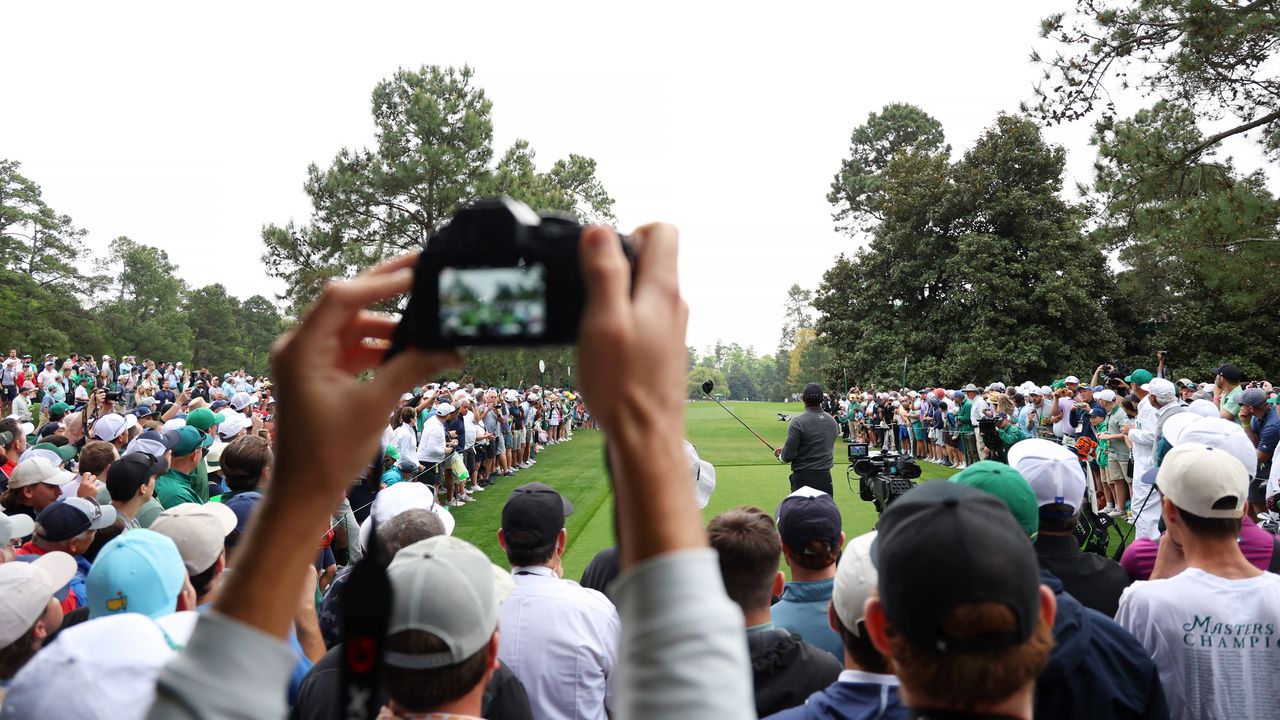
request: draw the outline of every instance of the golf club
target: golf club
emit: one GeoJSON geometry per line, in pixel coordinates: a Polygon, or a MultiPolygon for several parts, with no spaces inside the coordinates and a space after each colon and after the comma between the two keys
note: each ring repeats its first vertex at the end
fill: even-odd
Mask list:
{"type": "Polygon", "coordinates": [[[701,387],[703,392],[736,420],[759,440],[776,453],[777,449],[750,427],[728,408],[711,394],[714,384],[712,380],[708,379],[703,382],[701,387]]]}

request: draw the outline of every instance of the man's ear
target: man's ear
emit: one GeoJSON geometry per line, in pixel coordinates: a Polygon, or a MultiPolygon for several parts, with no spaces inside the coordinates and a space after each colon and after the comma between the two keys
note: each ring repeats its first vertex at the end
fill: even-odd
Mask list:
{"type": "Polygon", "coordinates": [[[507,551],[507,547],[504,536],[502,528],[499,528],[497,532],[497,539],[500,546],[505,553],[507,551]]]}
{"type": "Polygon", "coordinates": [[[842,531],[839,536],[839,539],[835,549],[837,551],[841,550],[846,540],[846,534],[842,531]]]}
{"type": "Polygon", "coordinates": [[[567,529],[561,528],[557,536],[556,549],[556,553],[561,556],[565,553],[567,546],[567,529]]]}
{"type": "Polygon", "coordinates": [[[828,624],[832,631],[839,634],[839,620],[834,608],[833,602],[829,601],[827,607],[827,614],[828,624]]]}
{"type": "Polygon", "coordinates": [[[498,656],[500,644],[499,632],[495,631],[488,646],[488,660],[487,667],[492,670],[497,670],[501,664],[498,656]]]}
{"type": "Polygon", "coordinates": [[[779,597],[782,595],[785,585],[785,574],[780,570],[776,572],[771,590],[772,596],[779,597]]]}
{"type": "Polygon", "coordinates": [[[1041,604],[1040,611],[1041,621],[1047,628],[1053,628],[1056,615],[1056,597],[1053,591],[1046,585],[1040,585],[1041,604]]]}
{"type": "Polygon", "coordinates": [[[891,658],[890,648],[887,633],[887,619],[884,613],[883,607],[878,596],[873,596],[867,600],[864,606],[864,622],[868,636],[874,646],[886,659],[891,658]]]}

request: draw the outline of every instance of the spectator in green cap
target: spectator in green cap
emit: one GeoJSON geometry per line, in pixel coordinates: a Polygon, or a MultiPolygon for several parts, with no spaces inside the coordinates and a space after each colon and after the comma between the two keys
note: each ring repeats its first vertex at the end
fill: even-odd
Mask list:
{"type": "Polygon", "coordinates": [[[226,418],[221,413],[215,413],[210,409],[201,407],[192,411],[187,415],[186,422],[188,426],[210,435],[214,434],[212,428],[214,428],[226,418]]]}
{"type": "Polygon", "coordinates": [[[1009,508],[1017,522],[1032,540],[1037,537],[1039,525],[1039,510],[1036,496],[1030,486],[1020,473],[1008,465],[990,460],[985,460],[974,464],[950,478],[950,482],[967,485],[991,494],[1001,499],[1009,508]]]}
{"type": "Polygon", "coordinates": [[[197,472],[197,466],[203,461],[203,449],[212,444],[212,437],[188,425],[171,432],[176,434],[176,442],[173,447],[169,470],[157,479],[154,494],[165,509],[184,503],[205,503],[196,484],[200,482],[197,472]]]}

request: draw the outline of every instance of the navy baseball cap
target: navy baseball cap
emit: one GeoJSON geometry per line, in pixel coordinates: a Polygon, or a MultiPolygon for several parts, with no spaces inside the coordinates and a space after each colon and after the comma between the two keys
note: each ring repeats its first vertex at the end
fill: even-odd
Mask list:
{"type": "Polygon", "coordinates": [[[516,488],[508,498],[501,513],[501,527],[506,545],[515,549],[534,550],[543,548],[555,542],[560,530],[564,528],[565,518],[574,511],[572,504],[552,488],[542,483],[533,482],[516,488]]]}
{"type": "Polygon", "coordinates": [[[810,541],[817,540],[823,542],[831,549],[838,548],[842,526],[842,516],[832,497],[824,492],[806,486],[797,490],[785,498],[779,505],[775,514],[779,533],[784,544],[794,551],[804,551],[810,541]]]}
{"type": "Polygon", "coordinates": [[[993,419],[997,421],[1006,420],[1010,419],[1007,413],[1000,412],[994,414],[993,419]]]}
{"type": "Polygon", "coordinates": [[[1026,641],[1040,621],[1040,571],[1031,541],[1003,501],[991,494],[959,483],[929,482],[916,487],[894,502],[879,519],[877,537],[871,548],[871,558],[878,572],[879,591],[886,616],[896,630],[915,644],[943,654],[980,654],[1018,645],[1026,641]],[[965,606],[989,601],[1007,606],[1017,620],[1010,632],[969,637],[951,637],[945,628],[952,611],[965,606]]]}

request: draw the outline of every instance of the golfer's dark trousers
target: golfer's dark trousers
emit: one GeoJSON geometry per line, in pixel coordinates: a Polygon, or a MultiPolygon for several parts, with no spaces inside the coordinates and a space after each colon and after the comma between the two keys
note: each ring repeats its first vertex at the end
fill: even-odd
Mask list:
{"type": "Polygon", "coordinates": [[[832,477],[829,470],[825,471],[810,471],[792,472],[790,476],[791,490],[795,491],[802,487],[807,486],[826,493],[834,498],[832,477]]]}

